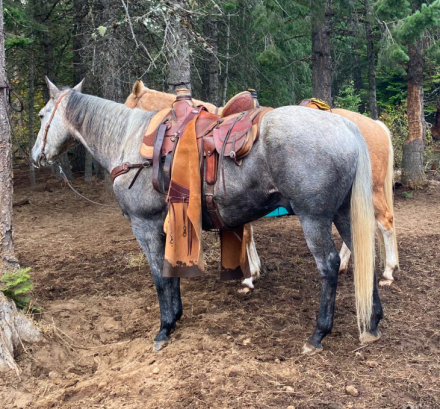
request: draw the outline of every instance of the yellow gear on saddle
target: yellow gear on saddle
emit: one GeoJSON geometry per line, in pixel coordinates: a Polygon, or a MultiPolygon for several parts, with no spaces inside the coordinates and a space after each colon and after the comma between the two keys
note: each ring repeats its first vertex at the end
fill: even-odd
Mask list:
{"type": "Polygon", "coordinates": [[[330,106],[325,102],[322,100],[315,98],[311,98],[310,102],[314,104],[321,110],[329,111],[330,110],[330,106]]]}

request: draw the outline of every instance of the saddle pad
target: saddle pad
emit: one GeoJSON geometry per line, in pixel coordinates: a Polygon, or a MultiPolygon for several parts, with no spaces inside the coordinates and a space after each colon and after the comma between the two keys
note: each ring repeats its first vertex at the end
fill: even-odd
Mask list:
{"type": "Polygon", "coordinates": [[[143,139],[140,151],[140,155],[145,158],[149,159],[153,158],[154,139],[156,130],[162,121],[171,114],[171,109],[165,108],[154,114],[150,121],[145,133],[143,139]]]}
{"type": "Polygon", "coordinates": [[[331,110],[330,106],[324,101],[316,98],[312,98],[310,99],[306,99],[300,102],[299,106],[309,107],[314,108],[318,108],[319,110],[323,110],[327,111],[331,110]]]}

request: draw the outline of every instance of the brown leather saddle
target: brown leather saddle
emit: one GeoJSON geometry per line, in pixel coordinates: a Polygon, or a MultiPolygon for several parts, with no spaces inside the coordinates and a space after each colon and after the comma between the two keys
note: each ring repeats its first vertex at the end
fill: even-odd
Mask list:
{"type": "Polygon", "coordinates": [[[201,171],[206,183],[205,194],[207,208],[213,224],[218,229],[226,228],[217,211],[213,197],[219,169],[223,169],[223,158],[230,158],[238,167],[241,163],[241,159],[247,155],[258,138],[260,125],[262,118],[271,108],[260,108],[257,100],[255,91],[245,91],[232,98],[224,108],[221,115],[208,112],[203,106],[195,106],[187,89],[180,89],[171,109],[165,109],[160,111],[152,118],[144,136],[140,153],[147,160],[142,164],[124,164],[112,170],[112,179],[128,171],[132,168],[139,168],[130,186],[132,186],[143,167],[153,166],[152,184],[159,193],[167,194],[170,185],[172,164],[176,147],[188,123],[197,117],[195,126],[200,158],[201,171]],[[203,161],[205,161],[205,171],[203,175],[203,161]]]}

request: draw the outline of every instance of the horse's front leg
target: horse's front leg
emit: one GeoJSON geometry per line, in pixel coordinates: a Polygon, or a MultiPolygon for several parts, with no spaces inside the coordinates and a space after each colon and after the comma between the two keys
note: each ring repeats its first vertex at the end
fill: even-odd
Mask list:
{"type": "Polygon", "coordinates": [[[132,220],[132,225],[133,231],[144,252],[148,259],[155,286],[157,291],[161,316],[161,322],[160,329],[154,340],[153,350],[158,351],[164,347],[169,340],[171,334],[174,330],[177,322],[181,317],[183,312],[182,307],[180,289],[180,278],[166,278],[162,277],[165,246],[165,235],[162,229],[162,224],[156,221],[132,220]]]}

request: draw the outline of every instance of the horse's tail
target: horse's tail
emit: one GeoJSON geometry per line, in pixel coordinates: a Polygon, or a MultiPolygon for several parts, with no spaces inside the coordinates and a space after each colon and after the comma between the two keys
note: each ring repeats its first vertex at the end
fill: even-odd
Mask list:
{"type": "Polygon", "coordinates": [[[368,330],[372,313],[373,305],[374,270],[375,248],[374,238],[375,226],[375,221],[372,191],[372,173],[368,149],[364,139],[357,127],[353,130],[356,135],[359,143],[359,149],[358,160],[355,178],[352,186],[351,205],[352,246],[354,259],[354,273],[355,295],[358,325],[361,332],[368,330]]]}
{"type": "MultiPolygon", "coordinates": [[[[399,266],[399,260],[397,243],[395,223],[394,220],[393,197],[393,189],[394,161],[394,152],[392,144],[391,133],[388,127],[381,121],[377,120],[376,122],[382,127],[387,134],[389,141],[389,154],[387,171],[386,178],[384,184],[384,191],[385,197],[388,207],[390,211],[393,215],[393,228],[394,248],[398,266],[399,266]]],[[[380,252],[382,260],[385,266],[385,252],[383,248],[380,252]]],[[[383,238],[380,233],[379,236],[383,239],[378,242],[384,247],[383,238]]]]}

